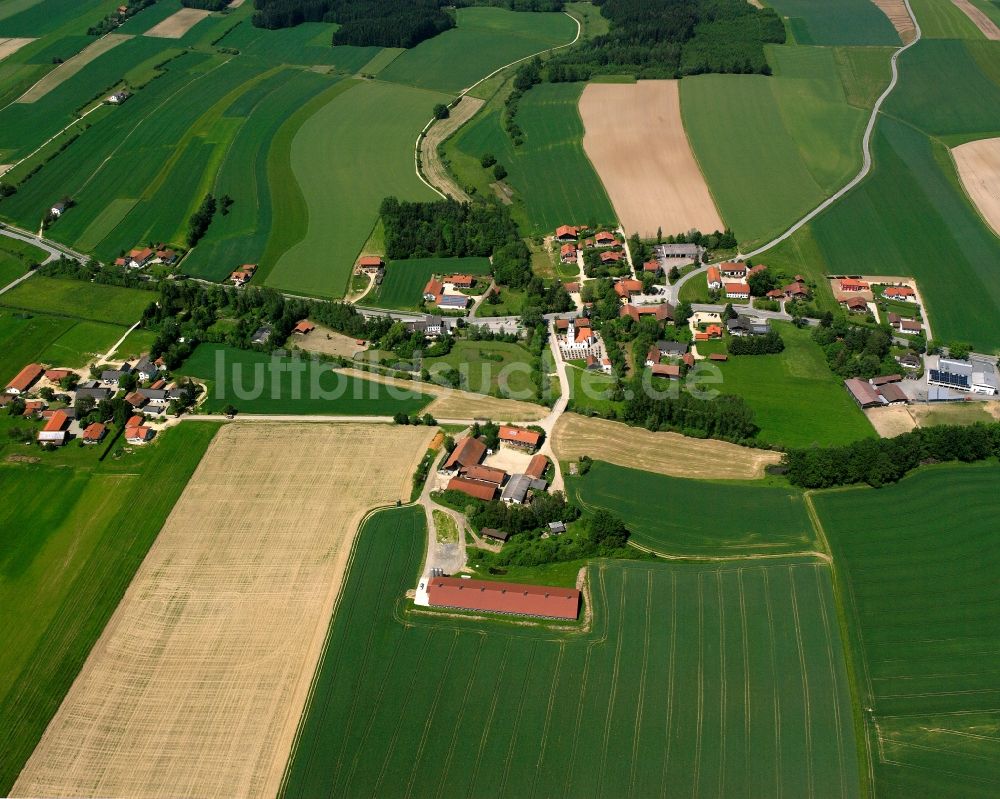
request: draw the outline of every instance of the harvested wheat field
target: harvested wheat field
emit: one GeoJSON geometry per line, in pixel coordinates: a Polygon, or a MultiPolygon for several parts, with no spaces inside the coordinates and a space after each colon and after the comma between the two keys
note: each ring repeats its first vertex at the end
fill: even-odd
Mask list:
{"type": "Polygon", "coordinates": [[[210,11],[193,8],[182,8],[146,31],[144,35],[148,37],[167,38],[181,38],[196,24],[210,15],[210,11]]]}
{"type": "Polygon", "coordinates": [[[410,391],[416,390],[434,396],[435,400],[424,411],[439,419],[489,419],[506,422],[524,422],[540,420],[549,414],[549,408],[532,403],[495,397],[483,394],[444,387],[431,383],[401,380],[393,377],[352,369],[339,370],[359,379],[372,381],[410,391]]]}
{"type": "Polygon", "coordinates": [[[88,64],[128,39],[132,38],[132,35],[110,33],[96,40],[79,53],[68,59],[49,72],[17,99],[15,103],[34,103],[80,71],[88,64]]]}
{"type": "Polygon", "coordinates": [[[878,408],[870,408],[863,411],[878,435],[883,438],[891,438],[912,431],[917,425],[907,406],[903,405],[897,405],[878,408]]]}
{"type": "Polygon", "coordinates": [[[12,791],[14,796],[273,797],[277,793],[361,519],[370,508],[409,498],[411,476],[434,433],[433,429],[389,425],[233,424],[218,433],[12,791]]]}
{"type": "Polygon", "coordinates": [[[36,38],[0,38],[0,61],[16,52],[24,46],[34,41],[36,38]]]}
{"type": "Polygon", "coordinates": [[[997,26],[987,14],[975,6],[968,0],[952,0],[955,6],[959,8],[976,26],[985,37],[990,40],[1000,40],[1000,30],[997,26]]]}
{"type": "Polygon", "coordinates": [[[904,44],[909,43],[915,36],[915,27],[912,19],[906,8],[905,0],[872,0],[875,4],[888,18],[896,30],[904,44]]]}
{"type": "Polygon", "coordinates": [[[747,448],[721,441],[696,439],[669,432],[653,432],[616,422],[566,412],[560,417],[553,432],[552,446],[556,457],[562,460],[573,460],[583,455],[617,465],[674,477],[730,479],[750,479],[762,477],[766,466],[778,463],[781,457],[777,452],[747,448]]]}
{"type": "Polygon", "coordinates": [[[1000,236],[1000,138],[991,138],[969,142],[951,150],[962,184],[981,215],[995,232],[1000,236]]]}
{"type": "Polygon", "coordinates": [[[653,237],[660,227],[664,231],[685,231],[695,228],[704,231],[722,230],[724,226],[691,149],[682,123],[678,80],[651,80],[628,84],[588,84],[582,93],[579,108],[585,129],[583,144],[607,191],[627,235],[637,232],[644,237],[653,237]]]}

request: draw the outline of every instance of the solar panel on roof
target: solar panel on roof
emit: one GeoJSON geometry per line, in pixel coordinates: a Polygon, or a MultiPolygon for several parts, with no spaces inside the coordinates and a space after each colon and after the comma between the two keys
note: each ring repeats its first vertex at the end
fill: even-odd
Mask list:
{"type": "Polygon", "coordinates": [[[969,382],[968,376],[956,374],[948,372],[943,372],[939,370],[930,369],[930,379],[935,382],[943,383],[949,386],[960,387],[969,387],[969,382]]]}

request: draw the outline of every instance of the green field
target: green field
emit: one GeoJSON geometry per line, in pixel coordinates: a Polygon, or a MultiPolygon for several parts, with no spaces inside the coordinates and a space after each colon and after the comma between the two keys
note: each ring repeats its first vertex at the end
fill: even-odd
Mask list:
{"type": "MultiPolygon", "coordinates": [[[[450,100],[448,96],[424,90],[374,81],[359,82],[335,96],[302,124],[292,141],[287,175],[270,173],[274,178],[293,178],[300,188],[306,211],[304,237],[284,252],[266,277],[266,284],[284,290],[328,297],[343,296],[357,256],[374,227],[381,201],[390,194],[408,200],[432,200],[438,196],[420,181],[415,172],[413,148],[417,135],[431,116],[434,104],[450,100]]],[[[274,202],[276,227],[283,225],[291,214],[284,205],[274,202]]]]}
{"type": "Polygon", "coordinates": [[[34,276],[13,289],[0,296],[0,306],[65,316],[91,321],[106,322],[129,326],[138,321],[146,307],[158,296],[153,292],[74,280],[34,276]]]}
{"type": "Polygon", "coordinates": [[[465,376],[462,387],[472,392],[497,395],[530,401],[534,398],[536,389],[532,374],[532,356],[522,345],[507,342],[459,340],[455,343],[451,352],[446,356],[424,359],[425,368],[432,369],[435,364],[444,364],[457,369],[465,376]]]}
{"type": "Polygon", "coordinates": [[[685,78],[681,83],[681,112],[688,137],[721,214],[746,250],[783,230],[849,180],[861,166],[860,141],[870,106],[889,78],[889,49],[867,51],[864,57],[855,57],[849,49],[783,46],[767,48],[775,77],[744,75],[704,75],[685,78]]]}
{"type": "Polygon", "coordinates": [[[857,796],[859,780],[847,682],[828,569],[816,563],[788,560],[753,566],[599,562],[588,569],[594,616],[591,630],[569,632],[411,612],[403,593],[414,586],[426,536],[421,508],[380,511],[363,526],[282,792],[285,797],[385,795],[462,796],[788,795],[857,796]]]}
{"type": "Polygon", "coordinates": [[[876,434],[865,416],[843,387],[842,380],[830,371],[823,352],[812,340],[808,329],[800,330],[787,323],[773,323],[785,342],[785,350],[778,355],[731,356],[728,361],[714,364],[721,372],[722,382],[714,387],[722,393],[742,396],[754,411],[762,442],[786,448],[843,444],[876,434]]]}
{"type": "Polygon", "coordinates": [[[587,510],[607,509],[627,520],[632,532],[631,542],[661,553],[691,557],[742,556],[761,554],[785,554],[810,551],[816,548],[814,533],[799,490],[734,482],[716,483],[675,478],[612,465],[597,460],[585,476],[566,476],[568,495],[587,510]]]}
{"type": "Polygon", "coordinates": [[[577,24],[568,16],[561,13],[518,13],[499,8],[474,7],[457,9],[457,27],[425,41],[401,55],[378,74],[380,79],[451,93],[458,93],[504,65],[546,49],[571,42],[577,34],[577,24]]]}
{"type": "MultiPolygon", "coordinates": [[[[184,244],[188,218],[208,191],[229,195],[235,200],[230,215],[217,215],[206,239],[185,266],[195,275],[221,279],[237,263],[261,261],[272,225],[270,182],[281,181],[268,170],[269,154],[278,131],[290,116],[346,73],[352,73],[380,51],[377,47],[330,47],[331,24],[313,23],[274,32],[251,27],[252,2],[238,9],[205,19],[179,40],[135,36],[99,58],[37,102],[0,108],[0,155],[6,160],[27,153],[74,118],[73,113],[125,79],[136,92],[122,108],[104,108],[76,127],[80,137],[71,143],[65,136],[15,172],[19,180],[48,154],[56,156],[2,204],[2,215],[34,230],[55,196],[72,195],[77,205],[48,231],[52,237],[109,261],[135,245],[158,241],[184,244]],[[61,141],[69,145],[63,153],[56,152],[61,141]],[[218,51],[219,44],[235,52],[218,51]]],[[[120,32],[139,34],[180,7],[178,0],[162,0],[121,25],[120,32]]],[[[101,15],[92,10],[89,23],[101,15]]]]}
{"type": "Polygon", "coordinates": [[[513,190],[514,212],[526,233],[549,234],[560,224],[612,224],[617,218],[603,186],[582,146],[584,129],[577,107],[584,84],[564,83],[545,83],[533,88],[520,102],[517,121],[524,133],[524,143],[516,148],[502,125],[503,97],[498,95],[469,123],[445,144],[445,155],[461,186],[474,186],[481,196],[491,195],[492,171],[483,169],[480,160],[483,154],[491,152],[508,171],[506,182],[513,190]]]}
{"type": "Polygon", "coordinates": [[[231,403],[242,413],[311,415],[368,415],[389,416],[399,413],[415,414],[433,399],[424,394],[396,389],[374,382],[333,373],[323,364],[304,359],[297,361],[303,369],[295,373],[288,367],[294,362],[289,358],[273,358],[265,353],[239,350],[221,345],[201,344],[177,372],[205,381],[209,388],[207,397],[200,407],[207,413],[218,413],[231,403]]]}
{"type": "Polygon", "coordinates": [[[876,796],[994,797],[1000,793],[997,731],[1000,726],[1000,629],[996,622],[1000,598],[1000,559],[996,520],[996,489],[1000,481],[1000,467],[995,461],[973,466],[947,466],[921,470],[895,485],[878,490],[866,488],[816,494],[814,501],[834,554],[840,591],[845,600],[862,704],[873,709],[864,715],[874,767],[876,796]]]}
{"type": "Polygon", "coordinates": [[[901,44],[899,37],[889,20],[873,3],[866,0],[838,0],[834,2],[815,2],[811,0],[768,0],[767,5],[775,9],[784,18],[796,42],[802,45],[890,45],[897,46],[901,44]]]}
{"type": "Polygon", "coordinates": [[[4,385],[28,363],[38,362],[53,366],[81,367],[94,356],[105,353],[127,330],[124,326],[25,312],[0,307],[0,380],[4,385]]]}
{"type": "Polygon", "coordinates": [[[853,272],[859,262],[878,263],[881,273],[914,275],[919,283],[936,338],[943,341],[965,340],[986,353],[1000,348],[1000,328],[980,321],[1000,315],[1000,288],[993,266],[1000,257],[1000,242],[981,220],[961,190],[946,148],[908,125],[887,118],[880,123],[873,145],[876,167],[873,177],[809,225],[830,273],[853,272]],[[859,224],[866,230],[863,243],[856,235],[859,224]]]}
{"type": "Polygon", "coordinates": [[[930,39],[982,39],[983,35],[969,18],[952,2],[943,2],[939,0],[910,0],[911,6],[921,27],[923,37],[930,39]]]}
{"type": "Polygon", "coordinates": [[[428,280],[434,275],[446,275],[456,273],[478,275],[488,275],[491,267],[488,259],[473,257],[465,258],[442,258],[410,259],[387,263],[383,282],[364,298],[364,304],[373,307],[402,310],[419,308],[423,299],[422,292],[428,280]]]}
{"type": "Polygon", "coordinates": [[[44,454],[40,464],[0,463],[0,615],[4,620],[4,645],[0,650],[0,794],[6,795],[111,615],[217,429],[216,424],[190,424],[173,429],[154,444],[125,456],[96,463],[96,452],[91,464],[67,469],[59,464],[65,452],[44,454]]]}
{"type": "Polygon", "coordinates": [[[43,262],[48,256],[46,252],[25,242],[0,235],[0,288],[6,286],[27,272],[31,264],[43,262]]]}
{"type": "Polygon", "coordinates": [[[328,77],[305,71],[287,69],[276,73],[260,85],[260,91],[238,99],[225,113],[225,119],[246,119],[235,136],[219,168],[213,188],[216,196],[229,195],[236,200],[227,216],[217,216],[205,237],[182,263],[185,273],[213,280],[223,280],[238,264],[259,263],[266,268],[263,256],[272,232],[274,214],[272,202],[284,190],[280,183],[288,177],[277,168],[279,151],[287,153],[286,143],[290,143],[294,115],[315,96],[330,89],[331,81],[328,77]]]}

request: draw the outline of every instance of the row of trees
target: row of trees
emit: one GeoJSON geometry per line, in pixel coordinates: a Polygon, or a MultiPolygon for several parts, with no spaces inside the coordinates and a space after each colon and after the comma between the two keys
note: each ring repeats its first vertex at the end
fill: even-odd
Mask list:
{"type": "Polygon", "coordinates": [[[258,27],[272,29],[296,26],[304,22],[326,21],[339,23],[340,27],[333,35],[332,45],[345,45],[396,47],[411,47],[454,26],[454,17],[441,7],[446,4],[435,0],[254,0],[255,10],[252,23],[258,27]]]}
{"type": "Polygon", "coordinates": [[[727,346],[728,352],[733,355],[751,355],[776,354],[784,351],[785,345],[779,333],[772,329],[770,332],[764,335],[758,335],[739,337],[730,337],[727,346]]]}
{"type": "Polygon", "coordinates": [[[794,485],[813,489],[864,483],[877,487],[898,481],[911,470],[924,463],[953,461],[972,462],[1000,456],[1000,423],[921,428],[889,439],[863,439],[846,446],[789,450],[782,458],[788,480],[794,485]]]}
{"type": "Polygon", "coordinates": [[[223,10],[230,4],[231,0],[181,0],[181,5],[185,7],[206,10],[215,12],[223,10]]]}
{"type": "Polygon", "coordinates": [[[753,442],[759,430],[755,423],[753,411],[741,396],[723,395],[713,399],[697,398],[682,390],[676,397],[651,397],[638,378],[626,384],[621,418],[628,423],[644,427],[652,431],[677,431],[689,436],[703,438],[708,437],[740,443],[753,442]]]}
{"type": "Polygon", "coordinates": [[[548,64],[548,79],[553,82],[586,80],[596,74],[631,74],[641,78],[672,78],[687,74],[718,72],[771,74],[764,53],[764,44],[785,42],[785,31],[781,19],[773,9],[758,9],[743,0],[606,0],[600,3],[602,14],[610,20],[610,31],[554,57],[548,64]]]}

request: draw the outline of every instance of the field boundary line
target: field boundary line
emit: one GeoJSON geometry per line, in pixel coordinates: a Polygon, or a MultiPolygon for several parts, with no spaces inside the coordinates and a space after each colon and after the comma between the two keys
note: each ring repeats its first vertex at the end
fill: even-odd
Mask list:
{"type": "MultiPolygon", "coordinates": [[[[853,626],[857,633],[858,653],[867,700],[874,703],[874,692],[869,666],[865,652],[863,637],[853,586],[848,575],[844,573],[843,580],[846,592],[841,585],[841,565],[832,556],[832,551],[821,520],[813,502],[813,490],[803,492],[804,503],[819,538],[820,545],[827,551],[834,602],[841,635],[851,699],[856,751],[859,757],[859,773],[862,777],[861,792],[863,796],[873,796],[875,783],[874,760],[868,723],[865,713],[865,705],[859,692],[851,624],[848,619],[848,613],[853,619],[853,626]]],[[[858,486],[844,486],[829,490],[841,492],[851,489],[857,490],[858,486]]],[[[872,716],[872,724],[877,724],[872,716]]]]}
{"type": "Polygon", "coordinates": [[[677,578],[675,570],[671,570],[671,601],[670,646],[668,662],[668,683],[665,732],[666,743],[661,773],[661,799],[666,799],[667,793],[667,776],[672,739],[670,734],[673,718],[673,704],[675,676],[675,664],[677,633],[677,578]]]}
{"type": "Polygon", "coordinates": [[[802,635],[802,629],[797,596],[797,590],[795,580],[795,567],[788,567],[788,575],[792,609],[792,618],[795,630],[795,640],[800,669],[800,678],[803,701],[804,728],[803,733],[806,752],[805,762],[807,778],[808,796],[812,798],[815,794],[814,783],[812,745],[810,689],[802,635]]]}
{"type": "Polygon", "coordinates": [[[781,727],[781,715],[780,694],[777,683],[778,677],[775,648],[775,632],[770,594],[769,573],[768,569],[762,569],[764,596],[764,601],[768,625],[768,637],[772,686],[774,733],[775,796],[779,799],[782,795],[782,784],[781,727]]]}
{"type": "MultiPolygon", "coordinates": [[[[366,744],[375,726],[378,712],[382,704],[386,687],[390,684],[387,680],[382,683],[377,700],[370,710],[370,716],[361,739],[358,743],[349,769],[342,783],[342,787],[345,791],[353,779],[361,762],[362,753],[366,751],[366,744]]],[[[407,697],[412,696],[412,688],[415,681],[420,672],[420,668],[429,648],[433,632],[424,637],[416,657],[412,662],[411,688],[407,693],[407,697]]],[[[398,651],[402,649],[402,641],[407,631],[405,629],[400,636],[387,673],[391,674],[397,658],[398,651]]],[[[397,730],[404,710],[400,709],[397,719],[397,730]]],[[[386,753],[383,759],[383,769],[390,754],[386,753]]],[[[387,563],[392,561],[388,558],[387,563]]],[[[345,745],[347,740],[345,736],[345,745]]]]}
{"type": "Polygon", "coordinates": [[[739,568],[737,572],[737,580],[739,591],[742,653],[744,680],[744,761],[748,774],[751,761],[750,736],[751,700],[752,696],[749,660],[749,646],[747,624],[746,602],[743,579],[744,568],[739,568]]]}
{"type": "MultiPolygon", "coordinates": [[[[839,693],[840,686],[836,668],[829,617],[823,598],[824,593],[819,569],[814,569],[815,580],[826,644],[828,667],[835,695],[839,693]]],[[[841,716],[840,702],[834,701],[834,718],[836,726],[838,759],[840,766],[840,777],[841,795],[846,797],[848,793],[845,778],[846,769],[843,736],[841,726],[843,720],[841,716]]]]}
{"type": "MultiPolygon", "coordinates": [[[[822,551],[810,550],[781,553],[760,553],[721,555],[717,556],[705,555],[686,555],[669,553],[628,540],[627,545],[639,550],[670,561],[699,563],[720,563],[740,561],[777,560],[788,558],[814,558],[828,563],[832,558],[822,551]]],[[[584,502],[580,503],[587,509],[593,509],[584,502]]]]}
{"type": "MultiPolygon", "coordinates": [[[[474,631],[478,638],[478,644],[475,658],[469,671],[469,675],[458,716],[454,726],[451,740],[434,797],[439,797],[451,768],[451,764],[455,751],[458,737],[467,707],[469,698],[475,678],[478,673],[478,666],[481,659],[484,644],[487,639],[487,634],[482,631],[474,631]]],[[[419,763],[415,760],[411,776],[411,782],[407,790],[407,797],[409,796],[419,763]]]]}
{"type": "Polygon", "coordinates": [[[744,260],[755,257],[769,250],[787,239],[846,195],[863,181],[872,170],[873,162],[871,151],[871,141],[881,107],[897,86],[899,77],[898,60],[903,53],[918,43],[922,37],[921,27],[910,5],[910,0],[903,0],[906,10],[914,24],[915,32],[914,39],[895,50],[890,58],[891,80],[874,104],[862,138],[862,167],[852,179],[840,189],[806,214],[780,235],[748,253],[737,253],[736,257],[744,260]]]}
{"type": "Polygon", "coordinates": [[[517,733],[522,717],[529,684],[532,674],[532,668],[538,649],[539,639],[534,639],[531,648],[526,667],[523,674],[520,695],[518,699],[517,712],[509,731],[510,739],[508,744],[498,788],[498,796],[502,797],[506,788],[507,781],[518,740],[517,733]]]}
{"type": "MultiPolygon", "coordinates": [[[[590,667],[594,646],[592,641],[587,647],[586,657],[583,671],[580,681],[580,691],[575,722],[573,730],[573,745],[569,760],[569,766],[566,772],[567,776],[563,791],[563,799],[568,799],[571,791],[575,769],[575,763],[579,745],[580,731],[588,681],[590,667]]],[[[604,580],[604,565],[600,564],[596,570],[596,578],[599,583],[602,604],[602,608],[607,612],[607,595],[604,580]]]]}
{"type": "MultiPolygon", "coordinates": [[[[425,747],[429,731],[449,673],[456,648],[461,636],[457,630],[452,632],[452,639],[433,701],[426,715],[423,731],[421,735],[417,750],[413,755],[414,764],[418,763],[425,747]]],[[[373,788],[374,795],[378,796],[386,771],[394,753],[403,721],[404,715],[409,707],[411,699],[416,695],[415,684],[419,676],[419,669],[414,669],[411,682],[411,687],[403,706],[399,708],[393,735],[386,751],[378,777],[373,788]]],[[[433,636],[432,632],[427,638],[428,643],[433,636]]]]}
{"type": "Polygon", "coordinates": [[[542,730],[541,743],[532,781],[529,799],[535,796],[538,779],[544,761],[552,712],[560,682],[562,663],[565,654],[566,642],[560,640],[558,653],[549,690],[549,698],[546,709],[546,714],[542,730]]]}
{"type": "MultiPolygon", "coordinates": [[[[582,24],[577,18],[567,12],[561,12],[574,21],[577,26],[576,36],[570,42],[541,50],[508,63],[500,67],[460,92],[452,103],[452,106],[478,86],[504,70],[519,63],[546,53],[572,46],[578,42],[582,33],[582,24]]],[[[420,154],[421,143],[428,131],[438,119],[432,117],[419,133],[414,146],[414,165],[415,173],[422,183],[436,193],[443,199],[447,199],[447,196],[429,182],[424,176],[421,169],[420,154]]],[[[452,137],[466,124],[474,118],[476,114],[451,133],[452,137]]]]}
{"type": "Polygon", "coordinates": [[[697,704],[697,713],[694,738],[695,742],[694,757],[692,767],[692,796],[699,796],[702,741],[702,735],[704,723],[704,703],[705,693],[704,688],[705,650],[704,622],[705,616],[703,586],[702,579],[705,573],[700,571],[697,575],[697,598],[698,604],[697,619],[698,631],[697,704]]]}
{"type": "Polygon", "coordinates": [[[726,711],[727,707],[726,652],[726,630],[725,599],[723,591],[722,570],[715,571],[717,597],[719,609],[719,640],[720,674],[719,680],[720,690],[720,722],[718,795],[725,796],[726,742],[725,732],[727,723],[726,711]]]}
{"type": "Polygon", "coordinates": [[[605,717],[604,734],[600,765],[595,793],[600,796],[607,764],[607,757],[612,720],[617,697],[621,660],[621,655],[624,636],[624,620],[628,578],[631,570],[625,568],[622,572],[614,658],[610,684],[610,693],[607,699],[607,707],[605,717]]]}
{"type": "MultiPolygon", "coordinates": [[[[342,769],[347,741],[347,734],[337,756],[336,769],[333,780],[335,785],[342,769]]],[[[369,631],[361,661],[367,663],[370,655],[375,629],[373,626],[369,631]]],[[[357,704],[358,698],[356,695],[351,703],[351,711],[348,715],[344,730],[348,732],[354,723],[354,718],[357,712],[357,704]]],[[[386,576],[389,570],[390,559],[386,559],[385,567],[382,572],[382,576],[379,582],[379,596],[385,591],[386,576]]],[[[402,647],[401,635],[393,650],[392,656],[389,660],[388,668],[390,673],[399,651],[402,647]]],[[[375,700],[375,707],[372,711],[372,719],[382,698],[382,694],[385,690],[384,682],[375,700]]],[[[328,705],[324,704],[321,719],[325,720],[328,705]]],[[[365,555],[366,563],[373,547],[369,547],[365,555]]],[[[362,733],[363,739],[367,736],[368,730],[367,725],[362,733]]],[[[359,537],[356,532],[355,541],[359,537]]],[[[337,653],[338,661],[341,653],[337,653]]],[[[368,724],[373,723],[370,718],[368,724]]],[[[313,756],[310,756],[310,764],[313,756]]],[[[360,533],[361,524],[358,528],[360,533]]],[[[371,515],[371,511],[366,517],[371,515]]]]}
{"type": "Polygon", "coordinates": [[[506,669],[513,637],[507,636],[504,651],[497,673],[488,714],[483,724],[483,731],[481,735],[475,763],[468,785],[466,795],[467,799],[472,796],[480,768],[482,757],[491,728],[493,719],[500,695],[500,688],[506,669]]]}
{"type": "Polygon", "coordinates": [[[647,592],[646,599],[642,665],[636,717],[633,732],[632,756],[627,795],[631,797],[634,793],[634,789],[636,778],[636,771],[639,759],[638,749],[643,713],[649,659],[651,610],[653,587],[653,574],[652,570],[647,570],[647,592]]]}

